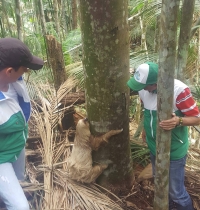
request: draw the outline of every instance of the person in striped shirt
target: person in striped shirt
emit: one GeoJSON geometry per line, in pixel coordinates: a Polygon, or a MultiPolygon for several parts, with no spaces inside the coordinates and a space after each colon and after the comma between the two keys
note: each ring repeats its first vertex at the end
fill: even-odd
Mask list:
{"type": "MultiPolygon", "coordinates": [[[[169,209],[173,209],[174,202],[176,205],[177,210],[193,210],[192,201],[188,193],[185,188],[184,183],[185,166],[188,149],[189,145],[188,136],[188,130],[187,126],[200,125],[200,115],[199,110],[188,86],[182,82],[175,79],[174,82],[174,92],[173,109],[172,118],[170,119],[159,122],[159,126],[165,130],[171,130],[171,146],[170,157],[169,180],[169,209]]],[[[147,62],[142,64],[137,68],[135,73],[133,77],[127,82],[128,87],[133,91],[138,91],[139,96],[143,104],[144,108],[144,130],[142,134],[142,138],[146,141],[148,146],[150,150],[150,154],[152,165],[154,175],[155,173],[156,140],[157,112],[157,88],[158,66],[156,63],[151,62],[147,62]]]]}

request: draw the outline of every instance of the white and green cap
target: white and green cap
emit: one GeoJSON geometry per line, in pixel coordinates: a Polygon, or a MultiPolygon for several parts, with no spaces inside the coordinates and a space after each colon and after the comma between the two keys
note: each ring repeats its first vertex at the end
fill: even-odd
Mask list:
{"type": "Polygon", "coordinates": [[[136,71],[134,75],[127,83],[128,87],[133,90],[135,91],[139,91],[143,89],[148,85],[152,84],[156,84],[157,83],[158,69],[158,65],[155,63],[151,62],[147,62],[142,64],[136,69],[136,71]]]}

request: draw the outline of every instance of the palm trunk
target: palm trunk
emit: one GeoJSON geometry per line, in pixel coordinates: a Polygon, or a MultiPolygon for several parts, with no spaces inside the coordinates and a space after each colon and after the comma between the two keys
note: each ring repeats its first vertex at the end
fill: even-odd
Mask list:
{"type": "Polygon", "coordinates": [[[159,64],[158,84],[157,107],[157,125],[156,148],[156,154],[155,177],[155,191],[154,206],[154,210],[165,210],[169,208],[168,198],[169,186],[169,169],[170,161],[171,131],[165,131],[159,127],[159,122],[163,120],[170,119],[173,111],[172,104],[173,104],[174,86],[174,77],[176,58],[176,50],[177,42],[176,44],[177,36],[177,20],[179,5],[179,0],[162,0],[161,22],[160,39],[159,64]]]}
{"type": "Polygon", "coordinates": [[[86,106],[88,117],[93,135],[100,134],[108,131],[112,129],[118,129],[123,128],[123,133],[112,137],[107,145],[93,154],[94,162],[111,163],[104,173],[98,178],[98,183],[117,192],[120,190],[126,190],[127,187],[131,187],[133,179],[131,156],[129,142],[129,90],[126,84],[129,78],[129,36],[127,11],[128,0],[113,0],[109,1],[105,0],[100,1],[86,0],[81,0],[80,3],[81,29],[82,33],[84,57],[83,58],[83,64],[86,78],[85,82],[86,88],[86,106]]]}

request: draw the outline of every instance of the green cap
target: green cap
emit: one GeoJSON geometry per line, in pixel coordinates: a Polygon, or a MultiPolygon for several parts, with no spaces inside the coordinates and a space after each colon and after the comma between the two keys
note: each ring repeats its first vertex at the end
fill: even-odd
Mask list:
{"type": "Polygon", "coordinates": [[[158,65],[155,63],[151,62],[147,62],[143,64],[142,64],[137,68],[135,73],[133,77],[127,82],[128,87],[133,90],[135,91],[139,91],[143,89],[148,85],[152,84],[156,84],[157,83],[158,69],[158,65]]]}

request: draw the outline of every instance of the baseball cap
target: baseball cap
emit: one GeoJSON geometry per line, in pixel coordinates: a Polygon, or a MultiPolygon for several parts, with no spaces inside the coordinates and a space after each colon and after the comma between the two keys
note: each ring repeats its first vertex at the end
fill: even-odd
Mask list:
{"type": "Polygon", "coordinates": [[[43,60],[31,54],[30,50],[28,48],[21,40],[14,38],[1,38],[0,41],[0,67],[17,67],[24,66],[33,70],[38,70],[42,68],[44,64],[43,60]]]}
{"type": "Polygon", "coordinates": [[[156,84],[157,83],[158,69],[158,65],[155,63],[151,62],[147,62],[140,65],[139,66],[136,70],[135,74],[134,75],[127,83],[127,84],[129,88],[135,91],[139,91],[143,89],[148,85],[152,84],[156,84]]]}

